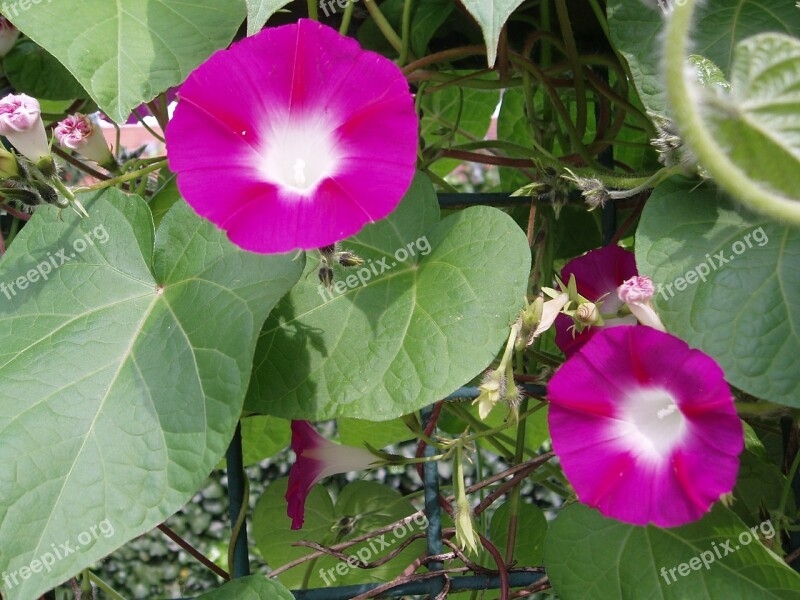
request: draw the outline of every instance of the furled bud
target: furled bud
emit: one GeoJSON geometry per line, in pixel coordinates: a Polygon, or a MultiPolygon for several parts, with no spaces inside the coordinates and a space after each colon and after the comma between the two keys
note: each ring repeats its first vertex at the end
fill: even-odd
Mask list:
{"type": "Polygon", "coordinates": [[[12,178],[13,177],[18,177],[20,173],[19,165],[16,156],[1,146],[0,147],[0,179],[12,178]]]}
{"type": "Polygon", "coordinates": [[[9,94],[0,100],[0,134],[6,137],[20,153],[37,165],[45,159],[51,159],[47,138],[41,116],[39,101],[24,94],[9,94]]]}
{"type": "Polygon", "coordinates": [[[479,395],[472,403],[477,404],[480,418],[485,420],[495,405],[504,397],[506,389],[506,378],[504,372],[501,369],[489,371],[484,377],[483,381],[479,387],[479,395]]]}
{"type": "Polygon", "coordinates": [[[116,169],[116,162],[110,150],[100,129],[86,116],[80,113],[76,113],[59,122],[54,131],[56,137],[62,147],[72,150],[108,169],[116,169]]]}
{"type": "Polygon", "coordinates": [[[575,313],[574,317],[577,322],[584,326],[590,326],[596,324],[600,319],[600,314],[595,303],[590,302],[586,302],[579,305],[575,313]]]}

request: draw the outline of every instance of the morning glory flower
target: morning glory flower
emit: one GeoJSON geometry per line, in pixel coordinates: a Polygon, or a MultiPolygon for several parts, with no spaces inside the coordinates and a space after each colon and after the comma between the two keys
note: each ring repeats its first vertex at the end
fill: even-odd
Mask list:
{"type": "Polygon", "coordinates": [[[335,444],[322,437],[308,422],[294,420],[291,425],[292,433],[291,449],[296,453],[296,459],[290,470],[288,486],[285,498],[288,504],[287,514],[292,520],[292,529],[299,529],[303,526],[305,502],[312,487],[321,480],[335,474],[363,470],[380,460],[366,449],[335,444]]]}
{"type": "Polygon", "coordinates": [[[393,211],[410,185],[416,162],[419,124],[407,82],[399,68],[387,58],[361,49],[357,42],[316,21],[301,19],[299,23],[266,29],[215,54],[193,72],[180,89],[178,106],[166,132],[170,168],[178,174],[178,188],[197,213],[226,231],[232,242],[249,251],[268,253],[324,247],[357,233],[366,224],[383,218],[393,211]]]}
{"type": "MultiPolygon", "coordinates": [[[[575,276],[577,292],[592,303],[601,302],[600,311],[603,315],[616,314],[625,304],[617,295],[617,288],[626,280],[638,274],[634,254],[615,245],[609,245],[589,252],[568,262],[561,272],[561,281],[568,282],[571,276],[575,276]]],[[[600,328],[595,326],[585,328],[580,332],[572,330],[573,320],[566,315],[560,314],[556,320],[556,333],[555,342],[568,358],[580,349],[600,328]]],[[[604,326],[636,323],[636,319],[632,315],[618,318],[604,318],[604,326]]]]}
{"type": "Polygon", "coordinates": [[[732,492],[736,480],[743,443],[743,430],[722,370],[712,358],[674,336],[649,327],[625,325],[599,328],[589,341],[560,367],[548,385],[549,423],[553,448],[580,501],[599,510],[603,515],[636,525],[677,526],[699,520],[722,495],[732,492]]]}
{"type": "Polygon", "coordinates": [[[39,163],[41,159],[50,157],[50,150],[41,115],[40,103],[35,99],[24,94],[9,94],[0,100],[0,134],[4,136],[13,144],[17,151],[35,163],[39,163]]]}

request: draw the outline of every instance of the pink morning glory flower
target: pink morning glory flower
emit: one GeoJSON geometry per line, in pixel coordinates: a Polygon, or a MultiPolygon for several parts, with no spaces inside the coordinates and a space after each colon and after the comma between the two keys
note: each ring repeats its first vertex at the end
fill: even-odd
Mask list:
{"type": "Polygon", "coordinates": [[[395,209],[413,179],[417,152],[418,122],[408,84],[397,65],[378,54],[362,50],[357,42],[316,21],[301,19],[299,23],[266,29],[215,54],[193,72],[180,89],[178,106],[166,132],[170,168],[178,174],[178,186],[183,196],[196,212],[226,231],[232,242],[249,251],[268,253],[323,247],[357,233],[365,224],[385,217],[395,209]]]}
{"type": "Polygon", "coordinates": [[[292,520],[292,529],[301,529],[304,521],[304,511],[306,499],[312,487],[321,480],[335,474],[363,470],[379,460],[367,450],[333,443],[323,437],[306,421],[295,421],[291,423],[292,435],[291,446],[296,455],[296,459],[290,470],[288,486],[285,498],[288,504],[287,514],[292,520]]]}
{"type": "Polygon", "coordinates": [[[50,156],[49,146],[42,119],[40,105],[36,99],[24,94],[9,94],[0,100],[0,134],[6,137],[20,153],[35,163],[37,163],[43,158],[50,156]]]}
{"type": "MultiPolygon", "coordinates": [[[[587,253],[570,261],[561,271],[561,280],[567,283],[573,274],[576,280],[577,292],[591,302],[596,303],[602,298],[600,312],[604,315],[617,313],[624,303],[617,295],[617,288],[626,280],[638,274],[634,254],[613,244],[587,253]]],[[[573,321],[568,315],[559,314],[556,320],[556,333],[555,342],[567,357],[571,356],[596,333],[599,327],[588,327],[579,332],[572,329],[573,321]]],[[[605,319],[604,327],[637,322],[633,316],[605,319]]]]}
{"type": "Polygon", "coordinates": [[[102,133],[87,116],[80,113],[76,113],[59,122],[54,131],[55,135],[61,146],[75,151],[87,158],[109,168],[115,166],[115,162],[102,133]]]}
{"type": "Polygon", "coordinates": [[[677,526],[699,520],[722,495],[732,491],[739,467],[738,457],[743,448],[743,429],[734,407],[732,395],[719,365],[709,356],[688,346],[683,340],[653,328],[625,325],[599,328],[589,341],[562,365],[548,384],[549,420],[553,448],[580,501],[599,510],[603,515],[636,525],[677,526]]]}

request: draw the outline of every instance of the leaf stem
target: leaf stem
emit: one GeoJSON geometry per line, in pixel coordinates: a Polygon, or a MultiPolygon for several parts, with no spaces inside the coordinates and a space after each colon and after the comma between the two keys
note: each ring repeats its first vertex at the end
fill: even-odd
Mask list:
{"type": "Polygon", "coordinates": [[[124,596],[123,596],[117,592],[108,584],[99,577],[90,571],[87,571],[89,579],[99,588],[103,590],[112,600],[126,600],[124,596]]]}
{"type": "Polygon", "coordinates": [[[409,53],[411,28],[411,20],[413,5],[413,0],[404,0],[402,18],[402,43],[400,52],[400,56],[398,60],[398,66],[402,67],[407,61],[409,53]]]}

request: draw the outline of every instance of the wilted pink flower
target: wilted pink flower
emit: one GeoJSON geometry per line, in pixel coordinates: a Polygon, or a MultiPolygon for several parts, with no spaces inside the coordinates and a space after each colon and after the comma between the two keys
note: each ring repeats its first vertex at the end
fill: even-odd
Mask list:
{"type": "Polygon", "coordinates": [[[366,469],[378,460],[374,455],[364,449],[341,445],[330,442],[316,432],[309,422],[296,420],[291,423],[292,433],[291,446],[296,455],[296,459],[290,470],[288,486],[285,498],[288,504],[287,514],[292,520],[292,529],[299,529],[303,526],[305,502],[312,487],[321,480],[335,474],[366,469]]]}
{"type": "Polygon", "coordinates": [[[743,429],[722,371],[712,358],[675,337],[647,326],[601,327],[587,343],[560,367],[548,385],[549,423],[554,450],[580,501],[615,519],[637,525],[677,526],[700,519],[722,495],[731,492],[735,483],[743,444],[743,429]]]}
{"type": "Polygon", "coordinates": [[[181,87],[179,104],[166,132],[170,166],[178,175],[178,186],[185,200],[201,215],[226,230],[230,239],[245,250],[268,253],[320,248],[357,233],[367,223],[386,217],[397,205],[413,179],[418,137],[418,122],[408,84],[399,68],[385,57],[361,49],[357,42],[316,21],[302,19],[298,23],[264,30],[216,53],[195,70],[181,87]]]}
{"type": "Polygon", "coordinates": [[[634,276],[627,280],[618,288],[617,293],[618,298],[626,304],[640,323],[660,330],[665,332],[665,328],[659,317],[653,307],[651,301],[655,293],[655,287],[651,279],[645,276],[634,276]]]}
{"type": "Polygon", "coordinates": [[[50,156],[49,146],[41,117],[40,103],[35,99],[24,94],[9,94],[0,100],[0,134],[6,137],[20,153],[35,163],[39,162],[42,158],[50,156]]]}
{"type": "Polygon", "coordinates": [[[99,128],[95,126],[88,117],[80,113],[76,113],[59,122],[54,131],[56,138],[63,147],[76,151],[85,157],[96,162],[101,165],[111,167],[115,162],[103,135],[99,128]]]}
{"type": "Polygon", "coordinates": [[[4,17],[0,15],[0,57],[4,57],[14,46],[20,34],[19,30],[9,21],[4,17]]]}
{"type": "MultiPolygon", "coordinates": [[[[574,274],[578,293],[591,302],[596,303],[602,298],[600,312],[605,315],[616,313],[623,305],[616,292],[618,287],[627,279],[638,274],[634,254],[615,245],[611,245],[590,251],[586,254],[570,261],[561,271],[561,280],[566,283],[574,274]]],[[[566,315],[560,314],[556,320],[556,343],[568,358],[579,350],[595,333],[599,328],[595,326],[585,328],[580,332],[572,331],[573,320],[566,315]]],[[[605,319],[604,327],[635,322],[635,317],[630,316],[617,319],[605,319]]]]}

